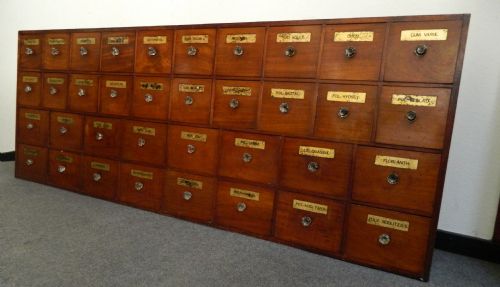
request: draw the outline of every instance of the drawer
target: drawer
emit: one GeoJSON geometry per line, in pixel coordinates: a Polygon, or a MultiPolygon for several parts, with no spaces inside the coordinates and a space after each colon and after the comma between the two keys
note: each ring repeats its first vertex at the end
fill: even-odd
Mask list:
{"type": "Polygon", "coordinates": [[[158,211],[160,209],[164,177],[164,171],[160,169],[137,165],[122,163],[120,166],[120,175],[118,195],[119,202],[120,201],[136,207],[141,208],[158,211]]]}
{"type": "Polygon", "coordinates": [[[272,136],[223,131],[221,142],[222,146],[220,150],[221,153],[219,169],[219,175],[222,176],[258,182],[266,184],[273,184],[277,183],[279,163],[279,157],[281,145],[281,138],[277,136],[272,136]]]}
{"type": "Polygon", "coordinates": [[[247,129],[253,129],[256,127],[257,119],[257,113],[258,105],[261,93],[261,83],[253,81],[216,80],[215,88],[215,92],[213,121],[213,125],[223,127],[247,129]]]}
{"type": "Polygon", "coordinates": [[[84,142],[84,149],[86,154],[108,157],[118,158],[120,154],[121,140],[121,124],[120,119],[90,117],[85,117],[84,142]]]}
{"type": "Polygon", "coordinates": [[[80,71],[99,71],[100,59],[101,33],[97,32],[93,32],[89,33],[83,32],[85,33],[71,33],[71,44],[70,65],[70,69],[80,71]]]}
{"type": "Polygon", "coordinates": [[[386,268],[392,270],[398,270],[406,274],[415,275],[419,277],[424,277],[431,219],[428,218],[357,205],[351,205],[348,223],[348,230],[346,240],[345,253],[346,259],[381,268],[386,268]]]}
{"type": "Polygon", "coordinates": [[[441,83],[452,83],[454,79],[459,43],[461,35],[462,21],[458,20],[456,21],[439,21],[417,22],[396,22],[391,24],[389,36],[387,44],[387,57],[385,61],[384,80],[389,81],[441,83]]]}
{"type": "Polygon", "coordinates": [[[102,32],[101,57],[101,71],[108,72],[133,72],[134,67],[135,49],[135,38],[136,36],[134,31],[119,31],[115,32],[102,32]]]}
{"type": "Polygon", "coordinates": [[[210,121],[211,100],[212,94],[212,79],[188,79],[174,78],[172,85],[172,94],[170,114],[170,120],[175,121],[193,123],[204,124],[208,125],[210,121]]]}
{"type": "Polygon", "coordinates": [[[261,130],[286,134],[304,135],[308,135],[312,132],[314,115],[314,104],[316,100],[316,85],[312,83],[271,82],[266,82],[263,87],[262,100],[260,111],[259,128],[261,130]]]}
{"type": "Polygon", "coordinates": [[[71,110],[86,112],[97,112],[98,92],[99,80],[98,76],[94,75],[82,74],[73,74],[70,76],[70,80],[68,96],[69,105],[71,110]]]}
{"type": "Polygon", "coordinates": [[[215,199],[217,182],[215,178],[195,175],[173,171],[168,171],[167,176],[163,199],[163,209],[170,214],[208,223],[212,222],[214,210],[213,206],[215,199]]]}
{"type": "Polygon", "coordinates": [[[44,69],[60,70],[64,70],[68,69],[69,59],[70,36],[69,33],[46,33],[43,43],[42,52],[43,52],[42,63],[44,69]]]}
{"type": "Polygon", "coordinates": [[[146,30],[137,32],[137,39],[135,71],[137,73],[171,73],[173,42],[174,44],[173,32],[172,30],[146,30]]]}
{"type": "Polygon", "coordinates": [[[175,31],[175,49],[174,54],[175,58],[174,69],[174,73],[179,74],[212,75],[213,65],[213,60],[215,48],[215,41],[216,29],[179,29],[175,31]]]}
{"type": "Polygon", "coordinates": [[[218,30],[217,48],[215,69],[217,75],[230,76],[238,76],[257,77],[261,75],[262,69],[262,61],[264,49],[265,35],[265,27],[250,27],[248,28],[222,28],[218,30]]]}
{"type": "Polygon", "coordinates": [[[58,113],[52,112],[50,116],[50,146],[53,148],[75,150],[80,150],[82,143],[83,117],[79,115],[66,113],[58,113]]]}
{"type": "Polygon", "coordinates": [[[18,109],[17,128],[17,142],[35,145],[46,146],[48,142],[49,134],[49,111],[27,109],[18,109]]]}
{"type": "Polygon", "coordinates": [[[34,146],[19,144],[16,150],[16,160],[17,160],[15,168],[17,177],[38,182],[45,183],[47,178],[47,174],[48,152],[47,148],[45,148],[34,146]]]}
{"type": "Polygon", "coordinates": [[[321,35],[321,26],[317,25],[315,26],[296,26],[274,27],[268,28],[267,39],[266,55],[264,73],[266,77],[279,77],[314,78],[316,74],[321,35]]]}
{"type": "Polygon", "coordinates": [[[42,79],[40,77],[40,73],[27,72],[23,72],[18,74],[17,85],[17,101],[19,105],[36,107],[40,106],[41,102],[41,83],[42,79]]]}
{"type": "Polygon", "coordinates": [[[321,79],[358,80],[368,80],[375,81],[379,79],[379,74],[380,70],[385,39],[386,24],[351,24],[347,25],[328,25],[324,30],[324,41],[319,74],[321,79]]]}
{"type": "Polygon", "coordinates": [[[126,116],[129,112],[130,103],[130,99],[132,96],[132,92],[133,78],[130,76],[102,76],[100,82],[100,90],[99,105],[100,113],[126,116]]]}
{"type": "Polygon", "coordinates": [[[169,125],[168,140],[168,165],[175,168],[212,175],[216,175],[216,171],[218,155],[217,142],[218,144],[218,130],[212,129],[191,127],[183,126],[169,125]]]}
{"type": "Polygon", "coordinates": [[[39,69],[41,65],[42,53],[41,47],[43,42],[43,35],[38,33],[32,34],[24,34],[19,36],[18,45],[19,48],[18,53],[18,58],[19,68],[24,69],[39,69]]]}
{"type": "Polygon", "coordinates": [[[297,189],[308,192],[319,193],[326,196],[345,197],[347,193],[350,175],[352,152],[352,146],[348,144],[335,143],[320,141],[290,138],[286,138],[283,149],[282,156],[280,186],[293,189],[297,189]]]}
{"type": "Polygon", "coordinates": [[[118,185],[119,171],[119,166],[118,162],[112,160],[87,156],[85,156],[83,160],[83,189],[84,193],[94,196],[110,200],[114,199],[116,195],[116,189],[118,185]]]}
{"type": "Polygon", "coordinates": [[[169,99],[170,91],[170,80],[164,77],[135,77],[134,82],[134,92],[132,95],[132,105],[131,114],[136,117],[149,118],[161,120],[167,120],[168,118],[169,99]]]}
{"type": "Polygon", "coordinates": [[[81,189],[82,161],[81,157],[79,154],[68,152],[53,150],[49,150],[49,170],[48,174],[49,178],[49,183],[55,186],[66,189],[77,191],[81,189]]]}
{"type": "Polygon", "coordinates": [[[167,139],[167,124],[162,124],[133,121],[124,121],[123,124],[122,148],[121,153],[122,159],[143,162],[158,165],[164,165],[166,160],[165,156],[167,147],[166,143],[167,139]]]}
{"type": "Polygon", "coordinates": [[[314,135],[318,137],[342,140],[346,140],[370,142],[375,120],[375,108],[378,90],[377,86],[359,85],[320,84],[319,88],[317,105],[316,110],[316,117],[314,135]]]}
{"type": "Polygon", "coordinates": [[[356,164],[352,197],[355,200],[386,206],[401,208],[431,215],[434,209],[434,201],[438,180],[441,158],[440,154],[436,154],[368,147],[358,147],[356,155],[356,164]]]}
{"type": "Polygon", "coordinates": [[[275,218],[275,223],[274,234],[278,239],[309,248],[317,249],[331,253],[339,253],[342,235],[344,208],[344,204],[332,200],[295,193],[280,191],[278,196],[277,207],[275,218]]]}
{"type": "Polygon", "coordinates": [[[66,106],[68,91],[68,77],[66,74],[54,73],[44,73],[43,78],[42,101],[44,107],[52,109],[56,109],[65,110],[66,106]]]}
{"type": "Polygon", "coordinates": [[[250,185],[223,181],[218,184],[216,211],[216,221],[218,225],[262,236],[268,236],[271,232],[274,197],[274,192],[272,189],[250,185]]]}
{"type": "Polygon", "coordinates": [[[383,87],[381,96],[379,99],[379,108],[377,124],[376,142],[383,143],[410,146],[415,146],[439,149],[443,147],[446,127],[451,89],[442,88],[391,87],[390,87],[383,87]]]}

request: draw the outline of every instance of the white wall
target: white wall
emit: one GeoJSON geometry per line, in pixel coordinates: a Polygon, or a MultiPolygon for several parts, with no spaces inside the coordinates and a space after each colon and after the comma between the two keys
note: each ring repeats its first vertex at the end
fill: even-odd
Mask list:
{"type": "Polygon", "coordinates": [[[416,1],[378,0],[355,0],[351,1],[317,0],[242,1],[232,0],[142,0],[138,1],[98,0],[72,1],[64,0],[1,0],[0,5],[0,100],[0,152],[14,150],[16,63],[17,30],[156,25],[285,20],[411,15],[464,13],[472,14],[452,144],[439,228],[445,230],[491,240],[500,191],[500,141],[500,54],[498,50],[500,43],[498,35],[500,27],[500,0],[420,0],[416,1]]]}

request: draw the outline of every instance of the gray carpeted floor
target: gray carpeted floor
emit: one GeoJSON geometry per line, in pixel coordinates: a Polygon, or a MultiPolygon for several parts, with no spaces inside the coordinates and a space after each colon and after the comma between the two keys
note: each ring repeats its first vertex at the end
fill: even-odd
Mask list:
{"type": "Polygon", "coordinates": [[[500,286],[500,265],[490,263],[436,250],[430,282],[426,283],[352,264],[289,247],[172,218],[13,178],[14,163],[0,163],[0,286],[208,286],[468,286],[500,286]]]}

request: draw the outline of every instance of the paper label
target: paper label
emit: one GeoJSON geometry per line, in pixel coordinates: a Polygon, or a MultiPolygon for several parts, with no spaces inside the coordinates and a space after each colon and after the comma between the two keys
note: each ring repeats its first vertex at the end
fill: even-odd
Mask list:
{"type": "Polygon", "coordinates": [[[28,76],[23,76],[22,78],[22,82],[29,83],[37,83],[38,81],[38,77],[28,76]]]}
{"type": "Polygon", "coordinates": [[[276,42],[281,43],[286,43],[305,42],[310,42],[311,40],[311,35],[310,31],[305,33],[278,33],[276,38],[276,42]]]}
{"type": "Polygon", "coordinates": [[[160,91],[164,90],[164,86],[163,83],[149,82],[140,82],[140,89],[145,90],[151,90],[160,91]]]}
{"type": "Polygon", "coordinates": [[[47,78],[47,83],[50,84],[60,85],[64,84],[64,78],[47,78]]]}
{"type": "Polygon", "coordinates": [[[417,170],[418,166],[418,161],[417,159],[413,159],[397,157],[378,155],[376,155],[374,164],[380,166],[394,167],[397,168],[406,169],[417,170]]]}
{"type": "Polygon", "coordinates": [[[155,128],[151,128],[140,126],[133,126],[133,133],[142,134],[146,135],[155,136],[155,128]]]}
{"type": "Polygon", "coordinates": [[[106,129],[111,130],[113,125],[111,125],[113,124],[109,122],[95,121],[93,123],[93,127],[96,128],[106,129]]]}
{"type": "Polygon", "coordinates": [[[39,39],[26,39],[23,41],[24,45],[31,46],[35,46],[39,45],[40,41],[39,39]]]}
{"type": "Polygon", "coordinates": [[[129,44],[129,38],[127,37],[108,37],[107,42],[107,44],[112,45],[118,45],[125,44],[129,44]]]}
{"type": "Polygon", "coordinates": [[[374,38],[374,32],[370,31],[353,31],[349,32],[335,32],[334,35],[334,42],[372,42],[374,38]]]}
{"type": "Polygon", "coordinates": [[[202,142],[206,142],[207,140],[207,135],[205,134],[195,133],[183,131],[181,133],[181,139],[196,141],[202,142]]]}
{"type": "Polygon", "coordinates": [[[391,103],[394,105],[420,106],[429,107],[436,107],[437,103],[437,96],[425,96],[415,95],[397,94],[393,94],[392,97],[391,103]]]}
{"type": "Polygon", "coordinates": [[[111,81],[107,80],[106,83],[106,87],[113,88],[126,88],[127,86],[127,82],[125,81],[111,81]]]}
{"type": "Polygon", "coordinates": [[[328,158],[333,159],[335,156],[335,150],[333,149],[309,146],[299,146],[299,148],[298,155],[314,156],[312,157],[328,158]]]}
{"type": "Polygon", "coordinates": [[[93,169],[105,171],[109,171],[110,169],[110,165],[105,163],[96,162],[92,161],[91,164],[91,168],[93,169]]]}
{"type": "Polygon", "coordinates": [[[287,89],[278,89],[272,88],[271,91],[271,96],[275,98],[279,98],[296,99],[304,99],[305,93],[305,91],[303,90],[287,89]]]}
{"type": "Polygon", "coordinates": [[[326,215],[328,212],[328,206],[326,205],[318,204],[310,202],[294,199],[293,202],[293,208],[296,209],[307,211],[315,213],[324,214],[326,215]]]}
{"type": "Polygon", "coordinates": [[[379,216],[368,214],[367,219],[367,224],[393,229],[401,231],[408,232],[410,224],[408,221],[402,221],[394,219],[379,216]]]}
{"type": "Polygon", "coordinates": [[[248,87],[239,87],[227,86],[223,86],[222,89],[224,95],[246,96],[251,96],[252,94],[252,88],[248,87]]]}
{"type": "Polygon", "coordinates": [[[74,119],[72,117],[58,116],[57,117],[57,122],[60,123],[70,125],[74,123],[74,119]]]}
{"type": "Polygon", "coordinates": [[[167,36],[147,36],[143,37],[143,44],[166,44],[167,42],[167,36]]]}
{"type": "Polygon", "coordinates": [[[182,43],[188,44],[195,43],[208,43],[209,37],[208,35],[183,35],[182,38],[182,43]]]}
{"type": "Polygon", "coordinates": [[[77,44],[80,45],[95,45],[96,43],[96,38],[77,38],[76,41],[77,44]]]}
{"type": "Polygon", "coordinates": [[[327,94],[327,101],[340,102],[361,103],[365,103],[366,99],[366,93],[362,92],[353,92],[333,91],[328,91],[327,94]]]}
{"type": "Polygon", "coordinates": [[[60,154],[56,156],[56,160],[60,162],[71,163],[73,162],[73,158],[70,156],[62,155],[60,154]]]}
{"type": "Polygon", "coordinates": [[[132,169],[131,170],[131,175],[135,177],[146,179],[152,180],[153,178],[153,172],[148,172],[140,170],[132,169]]]}
{"type": "Polygon", "coordinates": [[[230,188],[230,196],[242,198],[257,201],[259,201],[260,197],[260,193],[252,191],[236,188],[230,188]]]}
{"type": "Polygon", "coordinates": [[[61,38],[49,38],[48,40],[48,44],[51,45],[63,45],[65,44],[65,40],[61,38]]]}
{"type": "Polygon", "coordinates": [[[242,147],[265,150],[265,141],[256,140],[241,138],[235,138],[234,143],[235,146],[242,147]]]}
{"type": "Polygon", "coordinates": [[[82,86],[93,86],[94,84],[93,80],[87,79],[75,79],[75,85],[82,86]]]}
{"type": "Polygon", "coordinates": [[[179,84],[179,91],[182,92],[192,93],[201,92],[199,93],[204,92],[204,85],[190,84],[179,84]]]}
{"type": "Polygon", "coordinates": [[[39,154],[38,150],[30,148],[26,148],[26,146],[23,150],[23,153],[27,156],[31,156],[35,157],[39,155],[39,154]]]}
{"type": "Polygon", "coordinates": [[[256,34],[231,34],[226,36],[226,43],[255,43],[256,41],[256,34]]]}
{"type": "Polygon", "coordinates": [[[177,180],[177,185],[178,185],[190,188],[199,189],[201,190],[203,187],[203,183],[200,181],[194,180],[178,177],[177,180]]]}
{"type": "Polygon", "coordinates": [[[401,31],[401,35],[400,40],[403,41],[443,41],[447,39],[447,37],[448,29],[428,29],[424,30],[405,30],[401,31]]]}
{"type": "Polygon", "coordinates": [[[41,115],[36,113],[32,113],[26,112],[25,114],[25,118],[28,119],[35,120],[39,120],[41,119],[41,115]]]}

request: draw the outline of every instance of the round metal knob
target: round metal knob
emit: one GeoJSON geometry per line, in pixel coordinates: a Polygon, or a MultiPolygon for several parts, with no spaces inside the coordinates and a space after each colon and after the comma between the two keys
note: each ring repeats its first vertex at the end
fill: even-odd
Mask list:
{"type": "Polygon", "coordinates": [[[64,173],[66,171],[66,167],[62,165],[60,165],[57,167],[57,171],[60,173],[64,173]]]}
{"type": "Polygon", "coordinates": [[[86,96],[84,95],[86,94],[84,89],[83,88],[79,88],[77,95],[80,97],[86,96]]]}
{"type": "Polygon", "coordinates": [[[31,123],[28,123],[26,126],[27,129],[33,129],[34,127],[35,126],[31,123]]]}
{"type": "Polygon", "coordinates": [[[153,96],[150,94],[148,93],[144,95],[144,99],[146,103],[149,103],[153,101],[153,96]]]}
{"type": "Polygon", "coordinates": [[[111,51],[112,56],[118,56],[120,53],[119,49],[117,47],[113,47],[112,46],[111,51]]]}
{"type": "Polygon", "coordinates": [[[252,161],[252,155],[250,153],[244,152],[242,158],[243,162],[248,163],[252,161]]]}
{"type": "Polygon", "coordinates": [[[68,131],[69,130],[65,127],[63,126],[59,128],[60,135],[61,134],[66,134],[68,131]]]}
{"type": "Polygon", "coordinates": [[[184,100],[185,105],[192,105],[194,101],[194,99],[190,96],[186,96],[184,100]]]}
{"type": "Polygon", "coordinates": [[[148,56],[156,56],[157,54],[157,50],[153,47],[148,47],[148,56]]]}
{"type": "Polygon", "coordinates": [[[88,52],[87,48],[86,48],[82,46],[81,45],[80,50],[79,52],[81,56],[85,56],[89,53],[88,52]]]}
{"type": "Polygon", "coordinates": [[[52,86],[49,88],[49,93],[50,95],[54,95],[57,94],[58,91],[57,88],[56,88],[52,86]]]}
{"type": "Polygon", "coordinates": [[[239,202],[236,207],[238,212],[243,212],[247,207],[245,203],[243,202],[239,202]]]}
{"type": "Polygon", "coordinates": [[[338,112],[337,115],[339,118],[344,119],[348,117],[349,116],[349,112],[348,108],[342,107],[341,107],[338,112]]]}
{"type": "Polygon", "coordinates": [[[112,98],[116,98],[118,96],[118,92],[116,90],[112,89],[110,92],[110,97],[112,98]]]}
{"type": "Polygon", "coordinates": [[[285,103],[281,103],[279,106],[279,111],[282,113],[286,113],[284,114],[288,113],[290,108],[288,103],[284,102],[285,103]]]}
{"type": "Polygon", "coordinates": [[[312,223],[312,218],[308,216],[304,216],[301,218],[301,222],[302,226],[307,227],[311,225],[312,223]]]}
{"type": "Polygon", "coordinates": [[[134,187],[137,191],[139,191],[143,189],[144,185],[142,182],[135,182],[134,187]]]}
{"type": "Polygon", "coordinates": [[[28,55],[32,55],[34,54],[34,50],[32,48],[26,47],[25,50],[25,54],[28,55]]]}
{"type": "Polygon", "coordinates": [[[356,55],[357,51],[354,47],[347,47],[345,50],[345,57],[348,58],[352,58],[356,55]]]}
{"type": "Polygon", "coordinates": [[[389,244],[391,239],[390,240],[390,236],[387,234],[382,234],[378,237],[378,241],[381,245],[385,245],[384,246],[389,244]]]}
{"type": "Polygon", "coordinates": [[[188,144],[187,147],[187,152],[188,154],[192,154],[196,151],[196,147],[194,145],[190,144],[188,144]]]}
{"type": "Polygon", "coordinates": [[[398,184],[399,182],[399,175],[393,172],[387,176],[387,182],[392,185],[398,184]]]}
{"type": "Polygon", "coordinates": [[[143,138],[138,138],[138,146],[141,147],[145,146],[146,142],[147,141],[143,138]]]}
{"type": "Polygon", "coordinates": [[[92,177],[95,182],[99,182],[100,181],[102,177],[100,173],[93,173],[92,177]]]}
{"type": "Polygon", "coordinates": [[[309,162],[307,166],[308,171],[314,173],[312,172],[316,172],[319,168],[319,163],[312,161],[314,162],[309,162]]]}
{"type": "Polygon", "coordinates": [[[56,56],[60,54],[60,53],[59,49],[58,49],[54,47],[52,47],[51,50],[51,54],[52,56],[56,56]]]}
{"type": "Polygon", "coordinates": [[[192,193],[188,191],[184,191],[186,192],[183,192],[183,196],[184,200],[189,201],[192,197],[192,193]]]}
{"type": "Polygon", "coordinates": [[[419,56],[420,57],[425,55],[428,49],[429,48],[425,45],[418,45],[415,49],[414,51],[415,55],[419,56]]]}
{"type": "Polygon", "coordinates": [[[244,53],[244,51],[242,47],[238,45],[236,46],[235,46],[233,50],[233,54],[236,56],[242,56],[244,53]]]}
{"type": "Polygon", "coordinates": [[[290,46],[286,48],[285,51],[285,56],[289,57],[293,57],[296,53],[296,49],[294,47],[290,46]]]}
{"type": "Polygon", "coordinates": [[[187,54],[190,56],[194,56],[198,53],[198,49],[197,48],[193,46],[189,46],[187,49],[187,54]]]}
{"type": "Polygon", "coordinates": [[[230,100],[229,103],[229,107],[232,109],[237,109],[239,106],[239,100],[235,98],[234,98],[230,100]]]}
{"type": "Polygon", "coordinates": [[[411,123],[415,121],[417,117],[417,113],[414,111],[408,111],[406,115],[406,119],[411,123]]]}
{"type": "Polygon", "coordinates": [[[104,134],[100,132],[97,132],[95,136],[95,138],[98,142],[99,141],[103,140],[104,136],[104,134]]]}
{"type": "Polygon", "coordinates": [[[27,166],[30,166],[34,164],[34,161],[31,159],[27,159],[25,163],[27,166]]]}
{"type": "Polygon", "coordinates": [[[26,93],[30,93],[32,91],[32,87],[30,85],[26,85],[24,89],[25,94],[26,93]]]}

